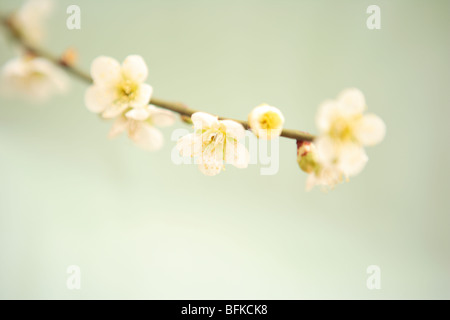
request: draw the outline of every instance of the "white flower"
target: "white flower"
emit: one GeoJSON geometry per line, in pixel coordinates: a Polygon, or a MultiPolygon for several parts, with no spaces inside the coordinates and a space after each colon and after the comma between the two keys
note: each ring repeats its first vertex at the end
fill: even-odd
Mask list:
{"type": "Polygon", "coordinates": [[[44,24],[52,11],[54,3],[52,0],[27,0],[22,6],[13,16],[12,21],[14,27],[29,45],[39,45],[42,41],[45,35],[44,28],[44,24]]]}
{"type": "Polygon", "coordinates": [[[177,144],[177,148],[182,156],[195,157],[199,166],[200,171],[206,175],[211,176],[219,174],[224,167],[226,162],[239,168],[247,168],[249,161],[249,155],[248,151],[243,144],[239,143],[240,139],[244,138],[245,134],[245,130],[243,126],[237,122],[230,120],[225,120],[219,121],[217,117],[201,112],[197,112],[191,116],[194,127],[194,133],[186,135],[179,140],[177,144]]]}
{"type": "Polygon", "coordinates": [[[112,138],[125,131],[126,131],[130,139],[133,140],[136,145],[143,149],[150,151],[154,151],[160,149],[163,144],[163,136],[160,130],[154,127],[163,127],[172,125],[176,119],[172,112],[158,108],[152,105],[151,105],[138,109],[132,109],[118,117],[111,129],[108,137],[112,138]]]}
{"type": "Polygon", "coordinates": [[[316,120],[320,133],[315,142],[317,149],[317,154],[320,162],[325,166],[335,166],[347,177],[358,174],[364,167],[368,159],[363,147],[376,144],[383,140],[386,130],[385,124],[378,116],[371,114],[363,115],[366,108],[364,95],[358,89],[347,89],[342,92],[336,100],[324,102],[320,107],[316,120]]]}
{"type": "Polygon", "coordinates": [[[365,98],[361,91],[357,89],[346,89],[339,95],[337,100],[325,102],[320,106],[316,121],[321,134],[323,134],[336,141],[344,143],[356,143],[362,145],[374,145],[382,141],[385,135],[386,128],[384,122],[377,116],[373,114],[362,115],[366,108],[365,98]]]}
{"type": "Polygon", "coordinates": [[[2,93],[6,95],[19,96],[26,98],[29,100],[41,102],[49,98],[52,94],[66,92],[68,85],[68,78],[64,73],[49,61],[43,58],[39,58],[28,56],[22,56],[13,59],[7,62],[2,69],[0,82],[2,89],[2,93]]]}
{"type": "Polygon", "coordinates": [[[309,191],[315,186],[321,186],[324,191],[335,188],[333,187],[343,181],[342,174],[337,168],[333,166],[327,167],[322,167],[317,171],[310,174],[309,175],[306,182],[306,190],[309,191]]]}
{"type": "Polygon", "coordinates": [[[271,139],[281,134],[284,121],[284,117],[278,108],[264,104],[254,108],[248,117],[248,122],[250,127],[256,136],[265,139],[271,139]]]}
{"type": "Polygon", "coordinates": [[[126,58],[121,66],[117,61],[112,58],[102,56],[95,59],[91,66],[91,74],[95,83],[87,89],[85,97],[86,106],[92,112],[101,114],[103,118],[115,118],[129,108],[146,108],[150,100],[153,88],[150,85],[143,83],[147,78],[148,70],[146,65],[142,57],[135,55],[131,55],[126,58]]]}
{"type": "Polygon", "coordinates": [[[320,163],[315,144],[309,142],[305,142],[297,142],[298,147],[297,156],[297,161],[301,169],[305,172],[309,174],[306,184],[307,191],[311,190],[315,185],[321,186],[323,190],[332,189],[336,185],[342,182],[343,178],[343,174],[337,165],[325,165],[320,163]]]}
{"type": "Polygon", "coordinates": [[[334,141],[328,137],[322,136],[315,140],[315,144],[317,151],[317,160],[324,166],[335,166],[344,174],[346,178],[359,174],[364,168],[368,160],[368,158],[363,147],[360,145],[353,143],[343,143],[334,141]]]}

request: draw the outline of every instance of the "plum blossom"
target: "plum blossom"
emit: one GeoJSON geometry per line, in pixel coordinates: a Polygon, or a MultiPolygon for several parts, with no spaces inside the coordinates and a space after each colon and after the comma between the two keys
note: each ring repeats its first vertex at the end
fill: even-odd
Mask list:
{"type": "Polygon", "coordinates": [[[163,145],[164,140],[161,131],[155,127],[164,127],[172,125],[175,121],[175,117],[172,112],[158,108],[152,105],[149,105],[144,108],[135,109],[131,109],[118,117],[110,130],[109,137],[111,138],[115,137],[126,130],[129,137],[136,145],[145,150],[151,151],[155,151],[161,148],[163,145]]]}
{"type": "Polygon", "coordinates": [[[314,143],[303,141],[298,141],[297,144],[298,147],[297,152],[297,161],[301,169],[309,175],[306,184],[307,191],[310,191],[315,186],[321,186],[323,190],[333,189],[332,188],[343,181],[343,175],[338,166],[331,164],[322,164],[320,161],[320,155],[318,155],[317,149],[314,143]]]}
{"type": "Polygon", "coordinates": [[[4,95],[19,96],[34,102],[42,102],[46,100],[55,93],[62,93],[66,91],[68,87],[68,78],[64,73],[49,61],[45,59],[28,55],[23,55],[8,61],[2,68],[0,78],[1,90],[4,95]]]}
{"type": "Polygon", "coordinates": [[[262,105],[255,107],[251,112],[248,117],[248,122],[251,129],[254,133],[257,136],[264,139],[271,139],[280,135],[282,131],[282,129],[284,122],[284,117],[279,109],[273,107],[266,104],[262,104],[262,105]]]}
{"type": "Polygon", "coordinates": [[[361,172],[368,160],[364,147],[374,145],[382,141],[385,135],[386,127],[383,121],[377,116],[373,114],[363,114],[366,108],[366,104],[364,96],[358,89],[347,89],[342,92],[336,100],[330,100],[323,103],[320,107],[317,115],[316,122],[320,133],[315,142],[318,160],[324,167],[334,166],[347,178],[355,175],[361,172]]]}
{"type": "Polygon", "coordinates": [[[109,57],[101,56],[95,59],[91,66],[91,73],[94,83],[87,89],[85,97],[85,102],[88,109],[92,112],[101,114],[102,117],[108,119],[117,117],[129,108],[138,109],[146,109],[151,97],[153,91],[152,87],[144,82],[147,78],[148,74],[147,66],[142,57],[137,55],[130,55],[124,61],[122,65],[114,59],[109,57]]]}
{"type": "Polygon", "coordinates": [[[27,0],[22,6],[12,17],[11,22],[15,29],[26,42],[31,45],[40,45],[45,35],[44,29],[46,20],[47,20],[53,9],[54,1],[50,0],[27,0]]]}
{"type": "Polygon", "coordinates": [[[178,140],[177,144],[177,148],[182,156],[195,157],[200,171],[206,175],[211,176],[219,174],[225,167],[226,162],[238,168],[247,168],[249,161],[249,154],[244,145],[239,142],[245,135],[245,129],[240,123],[230,120],[223,120],[219,121],[218,117],[202,112],[197,112],[192,115],[191,119],[194,126],[194,132],[185,136],[178,140]]]}
{"type": "Polygon", "coordinates": [[[297,141],[297,161],[301,169],[309,174],[307,181],[307,191],[316,186],[321,186],[323,190],[331,189],[335,186],[351,176],[356,175],[362,171],[368,160],[364,147],[376,144],[383,140],[386,130],[385,124],[378,116],[371,114],[363,114],[366,108],[364,95],[357,89],[347,89],[340,94],[337,99],[324,102],[320,107],[316,120],[319,131],[319,135],[313,142],[297,141]]]}

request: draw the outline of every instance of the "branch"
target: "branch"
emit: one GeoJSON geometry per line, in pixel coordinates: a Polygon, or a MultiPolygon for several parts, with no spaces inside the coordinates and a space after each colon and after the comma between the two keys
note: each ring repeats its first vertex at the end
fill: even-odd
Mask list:
{"type": "MultiPolygon", "coordinates": [[[[15,27],[10,18],[0,15],[1,22],[6,28],[14,39],[28,52],[36,56],[42,57],[48,60],[64,69],[69,73],[90,84],[92,84],[93,80],[89,74],[82,70],[72,65],[66,64],[64,61],[53,54],[43,49],[35,47],[27,43],[20,33],[15,27]]],[[[181,115],[190,117],[194,113],[198,112],[198,110],[191,109],[182,103],[168,101],[161,99],[152,97],[150,103],[159,107],[172,111],[181,115]]],[[[280,136],[287,138],[294,139],[298,141],[313,141],[315,137],[308,133],[297,130],[289,129],[283,129],[280,136]]],[[[219,117],[220,120],[233,120],[243,125],[245,129],[250,129],[247,121],[233,119],[226,117],[219,117]]]]}

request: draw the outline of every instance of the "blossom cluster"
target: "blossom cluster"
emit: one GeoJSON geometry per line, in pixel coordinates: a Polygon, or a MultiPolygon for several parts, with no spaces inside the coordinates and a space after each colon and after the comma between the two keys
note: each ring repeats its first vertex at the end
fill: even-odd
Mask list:
{"type": "MultiPolygon", "coordinates": [[[[364,113],[367,107],[363,93],[359,89],[352,88],[342,91],[335,100],[325,101],[319,108],[315,122],[319,133],[313,141],[297,140],[297,161],[300,168],[309,175],[307,181],[307,190],[317,185],[327,190],[361,172],[368,160],[364,147],[374,145],[383,140],[386,130],[384,122],[377,115],[364,113]]],[[[108,137],[114,137],[124,132],[140,148],[150,151],[159,150],[163,145],[163,133],[157,128],[173,125],[176,120],[175,113],[152,104],[153,87],[147,83],[148,66],[140,55],[128,55],[121,64],[113,58],[101,55],[92,61],[90,72],[92,82],[85,94],[85,104],[88,110],[104,119],[114,121],[108,137]]],[[[176,147],[181,156],[194,158],[201,172],[209,176],[215,176],[225,169],[226,163],[242,169],[248,167],[250,155],[242,141],[248,128],[257,137],[264,140],[275,139],[282,135],[289,136],[283,129],[285,117],[278,108],[264,103],[252,109],[248,115],[248,122],[224,119],[204,112],[188,112],[194,131],[178,140],[176,147]]],[[[51,61],[25,50],[4,65],[0,79],[3,92],[27,97],[32,100],[44,101],[54,94],[66,91],[68,87],[68,77],[51,61]]],[[[51,0],[28,0],[8,21],[9,25],[27,47],[39,45],[43,38],[43,24],[51,9],[51,0]]],[[[59,60],[59,64],[70,67],[74,62],[75,52],[70,52],[59,60]]],[[[182,114],[183,119],[186,123],[186,114],[182,114]]]]}
{"type": "Polygon", "coordinates": [[[300,168],[309,174],[307,182],[307,190],[319,184],[325,188],[331,188],[342,181],[361,172],[368,160],[364,147],[374,145],[382,141],[385,135],[386,129],[385,125],[381,118],[373,114],[364,114],[366,107],[365,97],[360,90],[353,88],[342,91],[336,100],[325,101],[319,108],[316,119],[319,135],[312,144],[303,142],[298,144],[297,158],[300,168]]]}
{"type": "MultiPolygon", "coordinates": [[[[33,53],[28,52],[20,47],[15,49],[19,54],[5,64],[0,75],[1,92],[5,95],[13,95],[20,96],[27,100],[42,102],[47,100],[51,96],[57,93],[63,93],[67,91],[69,82],[67,76],[52,63],[44,58],[38,57],[33,53]]],[[[44,39],[45,31],[45,22],[53,9],[54,3],[52,0],[28,0],[8,19],[8,23],[15,33],[19,35],[27,45],[40,45],[44,39]]]]}
{"type": "Polygon", "coordinates": [[[105,119],[116,119],[108,136],[113,137],[125,131],[131,139],[141,148],[152,151],[160,149],[163,144],[163,134],[155,127],[162,127],[171,125],[176,121],[173,113],[149,104],[153,90],[151,86],[145,83],[148,76],[148,68],[142,57],[137,55],[129,55],[121,65],[113,58],[102,56],[95,59],[91,66],[91,75],[94,83],[87,90],[85,96],[85,102],[89,111],[100,114],[105,119]]]}

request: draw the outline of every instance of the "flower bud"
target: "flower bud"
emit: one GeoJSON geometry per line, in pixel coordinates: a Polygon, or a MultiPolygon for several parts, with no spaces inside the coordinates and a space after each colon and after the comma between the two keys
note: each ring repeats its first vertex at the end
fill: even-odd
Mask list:
{"type": "Polygon", "coordinates": [[[67,49],[63,52],[63,53],[60,60],[60,63],[65,66],[74,66],[76,63],[78,59],[78,53],[76,49],[71,47],[67,49]]]}
{"type": "Polygon", "coordinates": [[[315,146],[311,142],[303,141],[297,141],[297,161],[301,169],[308,174],[312,173],[318,169],[319,165],[316,160],[315,150],[315,146]]]}
{"type": "Polygon", "coordinates": [[[284,117],[278,108],[263,104],[253,109],[249,115],[248,120],[249,126],[255,135],[260,138],[267,139],[271,139],[280,135],[282,131],[282,129],[284,122],[284,117]]]}

